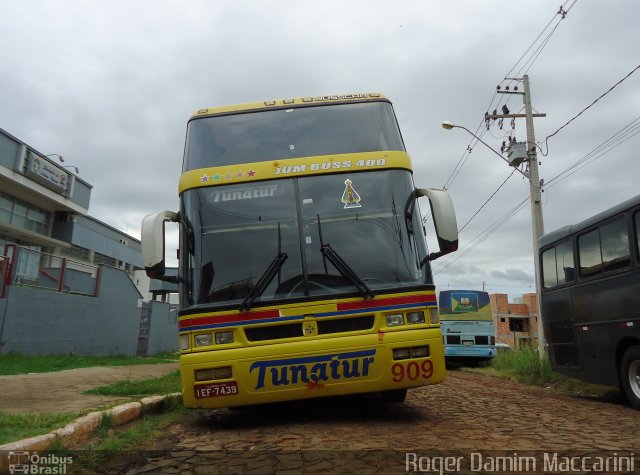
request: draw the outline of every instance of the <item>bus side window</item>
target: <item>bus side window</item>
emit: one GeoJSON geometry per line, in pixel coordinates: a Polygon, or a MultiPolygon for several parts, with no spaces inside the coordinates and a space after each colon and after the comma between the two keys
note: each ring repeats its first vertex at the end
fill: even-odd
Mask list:
{"type": "Polygon", "coordinates": [[[578,237],[578,244],[580,264],[580,277],[590,277],[598,274],[602,272],[602,260],[600,246],[599,229],[595,229],[583,235],[578,237]]]}
{"type": "Polygon", "coordinates": [[[636,247],[636,252],[639,257],[640,255],[640,211],[637,211],[634,216],[635,225],[636,247]]]}
{"type": "Polygon", "coordinates": [[[545,288],[550,288],[569,283],[574,281],[575,275],[575,268],[573,256],[572,241],[567,241],[552,248],[548,249],[542,253],[543,283],[545,288]]]}
{"type": "Polygon", "coordinates": [[[578,238],[578,244],[580,259],[580,273],[581,277],[590,277],[604,272],[628,268],[630,264],[629,243],[627,229],[627,222],[623,216],[616,220],[603,225],[599,228],[591,231],[583,235],[578,238]]]}
{"type": "Polygon", "coordinates": [[[600,231],[601,237],[602,256],[604,272],[608,271],[617,270],[629,267],[630,263],[629,244],[627,226],[627,220],[622,218],[602,226],[600,231]]]}
{"type": "Polygon", "coordinates": [[[573,248],[571,240],[560,244],[556,248],[556,263],[557,269],[558,285],[569,283],[574,281],[575,275],[575,268],[573,254],[573,248]]]}
{"type": "Polygon", "coordinates": [[[558,282],[556,270],[556,251],[555,247],[545,250],[542,254],[543,282],[544,288],[551,288],[557,286],[558,282]]]}

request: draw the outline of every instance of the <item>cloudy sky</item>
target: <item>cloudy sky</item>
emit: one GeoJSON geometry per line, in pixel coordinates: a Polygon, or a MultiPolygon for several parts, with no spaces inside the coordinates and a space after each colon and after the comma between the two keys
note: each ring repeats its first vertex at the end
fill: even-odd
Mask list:
{"type": "MultiPolygon", "coordinates": [[[[503,161],[462,129],[446,131],[440,125],[445,119],[480,133],[485,142],[498,150],[512,123],[478,129],[485,113],[506,104],[512,112],[522,112],[521,96],[495,95],[496,86],[516,85],[503,78],[530,75],[533,109],[548,116],[535,119],[535,136],[546,156],[539,155],[541,177],[548,183],[542,196],[546,232],[573,223],[637,194],[639,136],[634,136],[640,117],[640,70],[632,75],[553,137],[547,138],[639,65],[640,3],[636,0],[469,0],[447,1],[407,0],[388,1],[228,0],[111,0],[104,2],[84,0],[0,1],[0,127],[45,154],[59,154],[80,169],[80,176],[94,186],[89,214],[138,238],[142,216],[162,209],[178,209],[177,191],[187,120],[196,108],[309,95],[379,91],[392,100],[415,171],[416,185],[449,189],[456,207],[460,234],[460,252],[434,262],[436,283],[442,288],[479,288],[516,295],[534,290],[530,209],[527,202],[516,214],[510,214],[529,194],[528,182],[503,161]],[[560,174],[582,158],[585,166],[570,176],[560,174]],[[556,13],[561,3],[568,12],[564,20],[556,13]]],[[[524,119],[516,120],[515,139],[526,140],[524,119]]]]}

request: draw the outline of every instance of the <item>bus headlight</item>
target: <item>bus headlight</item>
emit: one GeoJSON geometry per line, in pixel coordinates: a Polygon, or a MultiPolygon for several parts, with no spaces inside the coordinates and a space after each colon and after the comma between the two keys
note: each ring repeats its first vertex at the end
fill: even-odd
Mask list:
{"type": "Polygon", "coordinates": [[[410,348],[396,348],[398,349],[393,349],[393,358],[394,360],[398,360],[409,359],[411,356],[411,352],[410,348]]]}
{"type": "Polygon", "coordinates": [[[414,324],[425,323],[425,315],[423,311],[416,311],[414,312],[408,312],[407,315],[407,322],[410,324],[414,324]]]}
{"type": "Polygon", "coordinates": [[[201,334],[195,335],[194,342],[195,343],[195,347],[210,346],[212,345],[213,339],[213,335],[210,333],[204,333],[206,334],[201,334]]]}
{"type": "Polygon", "coordinates": [[[388,327],[403,325],[404,323],[404,315],[402,314],[392,314],[386,316],[386,323],[388,327]]]}
{"type": "Polygon", "coordinates": [[[183,350],[188,350],[189,348],[189,335],[187,334],[181,334],[179,340],[180,338],[180,349],[183,350]]]}
{"type": "Polygon", "coordinates": [[[437,308],[431,308],[429,309],[430,319],[430,323],[433,324],[438,324],[439,322],[439,313],[437,308]]]}
{"type": "Polygon", "coordinates": [[[232,370],[230,366],[228,367],[211,368],[201,369],[195,370],[194,374],[194,378],[196,382],[211,380],[228,379],[232,377],[232,370]]]}
{"type": "Polygon", "coordinates": [[[231,331],[227,331],[223,332],[218,332],[215,334],[215,338],[216,344],[224,344],[233,343],[234,341],[233,332],[231,331]]]}
{"type": "Polygon", "coordinates": [[[430,352],[429,351],[429,346],[427,345],[428,346],[413,347],[409,350],[411,350],[411,357],[414,358],[419,358],[428,357],[430,352]]]}

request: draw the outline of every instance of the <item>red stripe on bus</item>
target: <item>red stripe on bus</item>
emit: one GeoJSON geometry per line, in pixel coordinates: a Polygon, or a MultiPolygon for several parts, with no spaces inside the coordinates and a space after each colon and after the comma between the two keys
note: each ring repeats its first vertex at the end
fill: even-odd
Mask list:
{"type": "Polygon", "coordinates": [[[196,317],[179,321],[179,328],[211,324],[228,323],[263,319],[268,318],[275,318],[279,316],[279,310],[269,310],[265,311],[252,313],[244,313],[220,315],[216,316],[196,317]]]}
{"type": "Polygon", "coordinates": [[[422,294],[420,295],[416,295],[384,299],[339,303],[337,305],[339,311],[364,309],[397,305],[415,304],[434,303],[436,302],[436,298],[434,294],[422,294]]]}

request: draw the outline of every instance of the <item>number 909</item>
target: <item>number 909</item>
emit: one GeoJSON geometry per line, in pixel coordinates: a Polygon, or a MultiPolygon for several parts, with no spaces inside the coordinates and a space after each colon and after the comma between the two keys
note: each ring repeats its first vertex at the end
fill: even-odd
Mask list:
{"type": "Polygon", "coordinates": [[[429,379],[433,374],[433,363],[429,360],[425,360],[421,362],[412,361],[405,364],[403,363],[396,363],[392,365],[391,370],[393,381],[397,383],[406,379],[413,380],[420,378],[429,379]]]}

